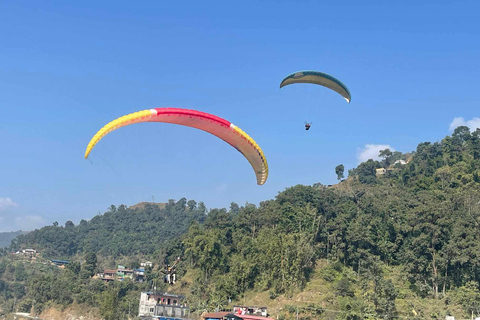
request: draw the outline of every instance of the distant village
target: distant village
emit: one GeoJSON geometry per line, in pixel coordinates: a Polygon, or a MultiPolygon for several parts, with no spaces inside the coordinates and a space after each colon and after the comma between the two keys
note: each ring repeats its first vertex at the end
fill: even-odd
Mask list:
{"type": "MultiPolygon", "coordinates": [[[[184,296],[168,293],[163,293],[155,291],[149,291],[145,292],[141,292],[139,302],[138,317],[145,320],[156,319],[186,320],[191,318],[189,306],[187,304],[184,296]]],[[[254,306],[234,306],[228,311],[222,311],[218,310],[212,313],[203,313],[201,317],[205,320],[273,320],[267,317],[267,308],[254,306]]],[[[130,268],[120,265],[113,269],[105,269],[92,277],[106,282],[117,281],[123,281],[127,278],[137,282],[142,282],[146,281],[145,274],[146,269],[154,266],[151,261],[140,262],[140,268],[130,268]]],[[[34,249],[22,249],[11,254],[21,258],[46,264],[49,263],[63,270],[71,261],[54,259],[46,260],[42,259],[38,251],[34,249]]],[[[174,264],[165,266],[165,281],[173,285],[176,279],[175,274],[175,268],[181,257],[178,257],[174,264]]]]}
{"type": "MultiPolygon", "coordinates": [[[[106,282],[115,281],[113,280],[122,281],[128,278],[134,281],[139,282],[143,282],[145,279],[145,270],[149,267],[153,267],[153,263],[150,261],[147,261],[140,263],[140,267],[131,269],[121,265],[119,265],[114,269],[104,269],[104,271],[96,274],[92,278],[100,279],[106,282]]],[[[23,249],[16,252],[12,252],[13,255],[30,259],[31,260],[37,260],[38,254],[37,250],[33,249],[23,249]]],[[[69,264],[69,260],[63,260],[49,259],[51,264],[63,269],[69,264]]]]}

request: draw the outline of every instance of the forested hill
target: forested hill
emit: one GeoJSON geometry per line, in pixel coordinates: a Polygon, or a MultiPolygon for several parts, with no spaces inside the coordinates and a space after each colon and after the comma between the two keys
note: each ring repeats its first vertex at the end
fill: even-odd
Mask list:
{"type": "Polygon", "coordinates": [[[25,233],[25,232],[21,231],[7,232],[0,232],[0,248],[8,247],[13,239],[19,235],[25,233]]]}
{"type": "MultiPolygon", "coordinates": [[[[143,208],[131,209],[121,206],[75,226],[70,221],[64,226],[49,226],[18,237],[13,248],[35,247],[45,254],[60,256],[86,252],[88,259],[82,265],[72,264],[65,270],[39,272],[25,267],[15,256],[4,257],[0,262],[0,288],[7,288],[0,296],[0,302],[5,310],[29,310],[34,300],[37,310],[53,305],[65,306],[75,303],[97,307],[104,319],[125,319],[130,301],[138,302],[138,291],[148,287],[147,283],[140,284],[118,281],[106,285],[90,276],[101,270],[96,264],[96,256],[123,256],[153,253],[164,240],[175,239],[153,260],[157,266],[181,256],[177,284],[169,290],[186,295],[192,313],[232,307],[228,302],[267,305],[271,314],[279,319],[295,319],[297,309],[302,319],[392,319],[400,317],[419,319],[439,319],[451,314],[464,319],[480,314],[480,130],[471,133],[467,127],[460,127],[440,142],[420,144],[411,154],[381,150],[382,161],[369,160],[348,171],[349,177],[333,187],[296,185],[281,192],[274,198],[256,205],[250,204],[241,207],[233,203],[229,209],[211,209],[206,216],[205,205],[181,199],[177,202],[171,201],[163,208],[147,205],[143,208]]],[[[161,270],[154,268],[147,275],[149,281],[155,282],[160,290],[165,290],[161,270]]],[[[339,165],[335,171],[342,179],[343,167],[339,165]]]]}
{"type": "Polygon", "coordinates": [[[436,143],[422,143],[408,156],[386,150],[382,151],[383,161],[368,160],[349,172],[350,178],[331,188],[321,186],[294,186],[282,192],[273,200],[262,202],[258,208],[250,204],[237,210],[211,212],[204,225],[192,226],[183,241],[185,254],[194,269],[199,271],[192,285],[194,289],[190,298],[193,305],[203,305],[206,295],[213,304],[227,301],[229,297],[240,299],[249,289],[268,290],[271,299],[307,288],[313,274],[320,271],[314,267],[319,260],[341,263],[335,271],[327,268],[322,277],[332,283],[331,291],[336,295],[319,296],[312,299],[331,309],[349,313],[348,319],[365,318],[365,313],[374,311],[379,317],[414,316],[411,311],[415,305],[415,315],[423,313],[423,317],[442,318],[460,305],[467,315],[480,314],[480,227],[480,129],[471,134],[467,127],[458,127],[453,134],[436,143]],[[402,275],[395,279],[391,277],[395,270],[402,275]],[[406,161],[395,164],[395,157],[406,161]],[[423,299],[432,299],[432,302],[422,303],[423,299]],[[354,271],[357,275],[352,277],[348,270],[354,271]]]}
{"type": "Polygon", "coordinates": [[[103,215],[97,215],[89,221],[83,220],[76,226],[70,221],[66,222],[64,227],[55,223],[51,226],[47,226],[16,238],[12,243],[11,250],[22,248],[34,248],[42,252],[44,257],[67,257],[78,253],[95,252],[104,256],[125,256],[139,254],[152,254],[162,242],[172,239],[186,232],[191,222],[195,220],[202,222],[206,215],[206,209],[204,204],[182,198],[176,202],[172,200],[165,205],[143,203],[142,206],[129,208],[121,204],[118,208],[112,205],[103,215]]]}

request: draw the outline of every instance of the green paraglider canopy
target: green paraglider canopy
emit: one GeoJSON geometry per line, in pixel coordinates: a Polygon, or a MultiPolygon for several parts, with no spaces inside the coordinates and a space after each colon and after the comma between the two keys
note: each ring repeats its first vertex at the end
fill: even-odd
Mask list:
{"type": "Polygon", "coordinates": [[[349,89],[340,81],[334,77],[325,73],[320,72],[316,71],[300,71],[291,74],[284,78],[280,85],[280,88],[291,84],[300,83],[310,83],[320,85],[331,89],[335,91],[345,98],[349,104],[351,100],[351,95],[349,89]]]}

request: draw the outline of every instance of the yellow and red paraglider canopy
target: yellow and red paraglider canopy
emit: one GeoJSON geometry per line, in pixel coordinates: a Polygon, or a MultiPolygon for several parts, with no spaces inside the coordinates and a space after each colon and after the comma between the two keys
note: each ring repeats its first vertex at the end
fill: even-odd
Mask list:
{"type": "Polygon", "coordinates": [[[161,122],[182,125],[199,129],[210,133],[225,141],[237,149],[248,160],[255,172],[258,185],[262,185],[266,182],[268,175],[268,166],[267,161],[262,150],[252,138],[242,130],[230,122],[217,116],[210,114],[194,110],[175,108],[156,108],[132,113],[121,117],[107,124],[96,133],[87,146],[85,154],[86,159],[95,145],[107,134],[121,127],[136,123],[149,122],[161,122]]]}

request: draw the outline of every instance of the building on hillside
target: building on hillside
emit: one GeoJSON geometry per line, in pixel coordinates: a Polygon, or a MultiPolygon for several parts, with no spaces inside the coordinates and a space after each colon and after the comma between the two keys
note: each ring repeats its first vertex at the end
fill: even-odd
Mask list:
{"type": "Polygon", "coordinates": [[[232,314],[233,313],[239,315],[253,315],[266,317],[267,315],[267,307],[249,306],[233,306],[232,314]]]}
{"type": "Polygon", "coordinates": [[[398,160],[394,162],[394,165],[398,164],[402,165],[406,165],[408,163],[404,160],[398,160]]]}
{"type": "Polygon", "coordinates": [[[231,313],[226,316],[225,315],[225,320],[274,320],[274,319],[267,317],[258,316],[252,315],[239,315],[231,313]]]}
{"type": "Polygon", "coordinates": [[[377,168],[376,171],[376,176],[384,175],[386,173],[386,169],[384,168],[377,168]]]}
{"type": "Polygon", "coordinates": [[[104,269],[104,273],[98,273],[95,277],[107,282],[115,280],[122,281],[125,279],[129,278],[135,281],[139,282],[143,282],[145,279],[145,268],[132,269],[128,269],[123,266],[119,265],[117,269],[104,269]]]}
{"type": "Polygon", "coordinates": [[[206,313],[202,316],[204,320],[274,320],[274,319],[266,317],[253,315],[241,315],[230,312],[225,312],[206,313]]]}
{"type": "Polygon", "coordinates": [[[29,258],[33,258],[37,255],[37,251],[34,249],[23,249],[14,253],[16,255],[20,255],[25,256],[29,258]]]}
{"type": "Polygon", "coordinates": [[[163,318],[171,320],[185,320],[189,319],[190,311],[188,306],[184,301],[184,296],[172,294],[152,292],[141,292],[139,307],[139,316],[142,320],[163,318]]]}
{"type": "Polygon", "coordinates": [[[152,267],[153,265],[153,263],[149,261],[145,261],[147,262],[142,262],[140,265],[140,266],[145,268],[148,267],[152,267]]]}
{"type": "Polygon", "coordinates": [[[117,272],[117,280],[123,281],[123,279],[128,278],[132,279],[133,281],[134,270],[132,269],[126,269],[124,266],[118,265],[117,272]]]}
{"type": "Polygon", "coordinates": [[[51,260],[51,263],[54,265],[58,266],[59,268],[63,268],[70,263],[68,262],[70,261],[62,260],[51,260]]]}
{"type": "Polygon", "coordinates": [[[145,277],[145,269],[143,268],[137,268],[139,269],[134,269],[134,276],[136,281],[139,282],[143,282],[145,277]]]}
{"type": "Polygon", "coordinates": [[[106,282],[115,280],[117,272],[117,270],[113,269],[104,269],[103,277],[102,280],[106,281],[106,282]]]}
{"type": "Polygon", "coordinates": [[[203,314],[202,316],[204,320],[273,320],[267,317],[267,307],[249,306],[233,306],[232,311],[226,311],[210,313],[203,314]]]}
{"type": "Polygon", "coordinates": [[[228,311],[225,312],[221,312],[207,313],[203,314],[203,319],[206,320],[223,320],[228,315],[232,313],[228,311]]]}

